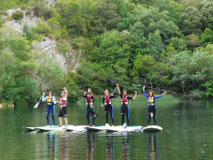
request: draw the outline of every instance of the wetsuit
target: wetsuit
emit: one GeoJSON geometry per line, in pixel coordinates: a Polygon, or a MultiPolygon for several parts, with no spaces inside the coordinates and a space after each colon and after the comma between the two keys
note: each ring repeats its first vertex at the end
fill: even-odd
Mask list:
{"type": "Polygon", "coordinates": [[[126,114],[127,124],[128,127],[130,119],[129,113],[130,115],[129,111],[130,113],[129,108],[128,101],[134,99],[132,97],[120,95],[121,97],[121,109],[122,123],[123,126],[124,122],[124,118],[126,114]]]}
{"type": "Polygon", "coordinates": [[[87,105],[86,113],[88,125],[90,125],[90,115],[91,113],[93,124],[94,126],[95,124],[95,118],[93,116],[95,112],[94,111],[94,105],[93,107],[94,100],[94,96],[93,98],[92,94],[87,94],[87,95],[82,97],[86,98],[86,107],[87,105]]]}
{"type": "Polygon", "coordinates": [[[111,100],[113,98],[117,98],[116,94],[115,96],[104,96],[103,99],[103,103],[105,107],[105,111],[106,123],[108,123],[108,113],[110,112],[111,119],[112,123],[113,126],[114,122],[113,111],[113,106],[111,100]]]}
{"type": "Polygon", "coordinates": [[[148,103],[147,111],[148,115],[148,125],[150,125],[151,117],[151,113],[153,113],[153,119],[155,126],[156,124],[156,114],[157,108],[156,110],[155,100],[158,98],[162,97],[164,95],[160,95],[153,97],[149,97],[144,90],[143,92],[147,99],[148,103]]]}
{"type": "Polygon", "coordinates": [[[43,95],[42,97],[42,101],[47,101],[47,106],[46,113],[47,123],[49,126],[49,116],[50,112],[52,116],[53,125],[55,125],[55,103],[56,105],[55,97],[53,96],[49,97],[51,96],[44,97],[43,95]]]}
{"type": "Polygon", "coordinates": [[[67,98],[65,97],[61,97],[59,101],[59,104],[61,108],[59,112],[58,118],[59,117],[67,117],[67,98]]]}

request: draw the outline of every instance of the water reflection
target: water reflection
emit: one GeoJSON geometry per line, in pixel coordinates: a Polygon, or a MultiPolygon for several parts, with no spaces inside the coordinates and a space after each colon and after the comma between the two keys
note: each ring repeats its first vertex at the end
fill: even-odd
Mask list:
{"type": "Polygon", "coordinates": [[[47,155],[48,159],[52,160],[56,159],[55,156],[56,151],[55,153],[56,142],[55,139],[56,133],[54,132],[49,132],[47,135],[47,145],[48,143],[47,148],[47,152],[48,150],[47,155]]]}
{"type": "Polygon", "coordinates": [[[92,132],[88,132],[87,135],[88,149],[88,158],[86,159],[91,160],[95,159],[94,158],[95,143],[96,141],[96,133],[92,132]]]}
{"type": "Polygon", "coordinates": [[[59,155],[60,159],[63,160],[69,159],[69,152],[68,141],[69,133],[67,132],[63,132],[65,133],[60,133],[59,136],[59,150],[60,148],[59,155]]]}
{"type": "Polygon", "coordinates": [[[127,132],[126,134],[122,134],[122,158],[123,160],[127,160],[131,159],[130,156],[131,158],[130,153],[130,136],[127,132]]]}
{"type": "Polygon", "coordinates": [[[109,160],[113,160],[114,158],[114,134],[112,134],[106,133],[106,148],[105,153],[106,157],[105,155],[106,158],[104,159],[109,160]]]}
{"type": "Polygon", "coordinates": [[[148,149],[149,157],[148,155],[149,159],[150,160],[156,160],[157,158],[157,133],[147,133],[148,137],[148,149]]]}

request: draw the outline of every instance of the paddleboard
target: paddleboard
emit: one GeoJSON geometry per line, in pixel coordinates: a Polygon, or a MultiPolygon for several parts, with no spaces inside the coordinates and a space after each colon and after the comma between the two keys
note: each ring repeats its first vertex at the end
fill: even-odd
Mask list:
{"type": "Polygon", "coordinates": [[[113,127],[107,127],[106,130],[108,132],[136,132],[141,131],[142,127],[143,126],[130,126],[126,127],[120,126],[115,126],[113,127]]]}
{"type": "Polygon", "coordinates": [[[163,128],[157,125],[150,125],[144,128],[143,129],[144,132],[158,132],[163,130],[163,128]]]}
{"type": "Polygon", "coordinates": [[[104,126],[94,126],[96,127],[90,126],[86,126],[87,131],[105,131],[106,129],[106,127],[104,126]]]}
{"type": "Polygon", "coordinates": [[[42,127],[35,127],[36,129],[40,131],[45,131],[43,132],[48,131],[66,131],[66,127],[64,126],[61,127],[57,126],[46,126],[42,127]]]}
{"type": "MultiPolygon", "coordinates": [[[[28,131],[34,131],[38,130],[37,127],[29,127],[23,126],[21,127],[28,131]]],[[[42,127],[42,126],[41,125],[41,127],[42,127]]]]}
{"type": "Polygon", "coordinates": [[[70,125],[72,126],[69,126],[65,129],[68,131],[72,131],[81,132],[86,131],[86,125],[82,125],[76,126],[70,125]]]}

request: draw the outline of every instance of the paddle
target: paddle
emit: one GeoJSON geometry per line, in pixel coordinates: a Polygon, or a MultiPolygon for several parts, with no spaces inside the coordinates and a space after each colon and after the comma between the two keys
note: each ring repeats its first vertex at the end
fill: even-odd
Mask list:
{"type": "Polygon", "coordinates": [[[118,83],[119,85],[120,86],[127,89],[131,91],[135,91],[134,90],[128,87],[117,82],[111,79],[108,79],[109,82],[115,85],[118,83]]]}
{"type": "Polygon", "coordinates": [[[39,105],[42,98],[42,95],[39,100],[34,106],[35,109],[38,108],[39,105]]]}
{"type": "Polygon", "coordinates": [[[144,85],[138,84],[131,84],[134,86],[142,86],[140,87],[145,86],[147,88],[153,89],[156,90],[165,92],[165,91],[169,93],[176,94],[175,92],[170,91],[156,88],[144,85]]]}
{"type": "MultiPolygon", "coordinates": [[[[91,118],[92,119],[100,110],[103,106],[102,106],[98,108],[96,112],[95,112],[91,118]]],[[[116,87],[111,94],[113,94],[117,91],[117,87],[116,87]]]]}

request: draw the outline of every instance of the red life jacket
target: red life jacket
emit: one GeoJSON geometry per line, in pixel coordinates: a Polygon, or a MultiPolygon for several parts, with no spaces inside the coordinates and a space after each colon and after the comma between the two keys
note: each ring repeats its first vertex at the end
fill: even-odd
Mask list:
{"type": "Polygon", "coordinates": [[[89,95],[88,93],[86,100],[86,104],[88,105],[92,105],[93,103],[92,95],[91,94],[89,95]]]}
{"type": "Polygon", "coordinates": [[[62,107],[66,107],[67,103],[67,102],[66,98],[61,97],[59,101],[59,103],[61,106],[62,107]]]}
{"type": "Polygon", "coordinates": [[[104,104],[106,105],[111,104],[111,98],[110,100],[109,96],[105,96],[104,99],[105,97],[104,104]]]}
{"type": "Polygon", "coordinates": [[[123,96],[121,102],[121,104],[128,104],[128,101],[127,96],[123,96]]]}

